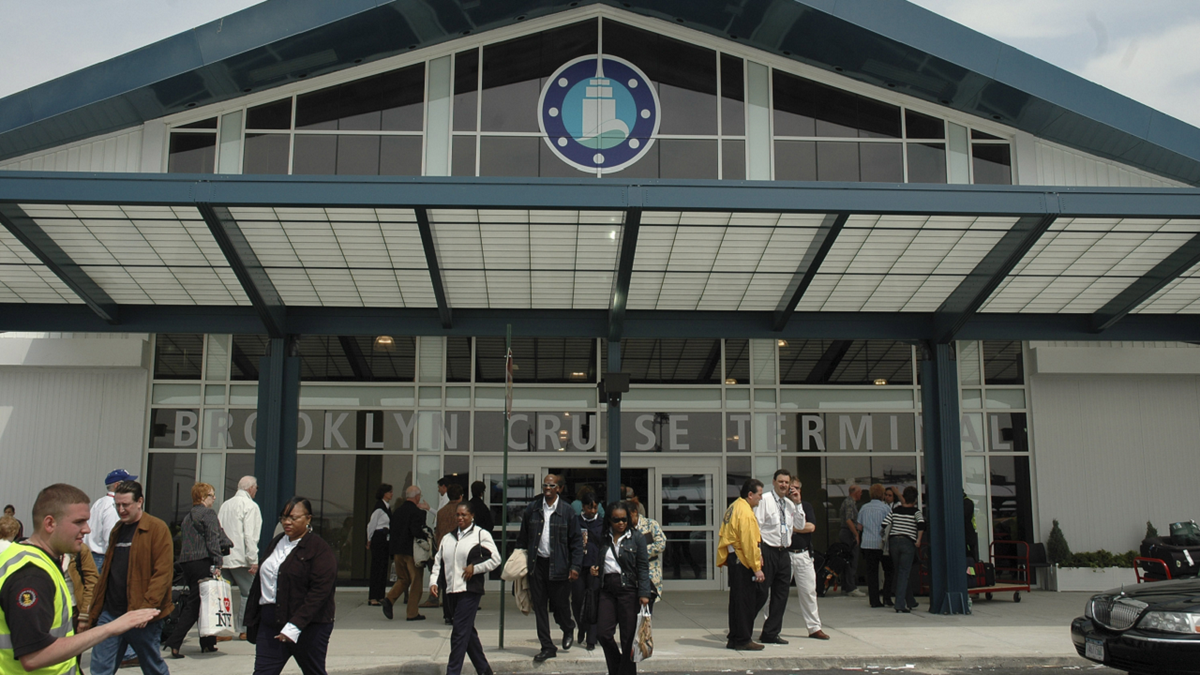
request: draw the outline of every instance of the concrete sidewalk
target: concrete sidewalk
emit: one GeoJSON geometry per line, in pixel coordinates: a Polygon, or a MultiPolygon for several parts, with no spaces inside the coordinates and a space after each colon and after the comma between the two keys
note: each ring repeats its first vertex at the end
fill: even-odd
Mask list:
{"type": "MultiPolygon", "coordinates": [[[[808,639],[792,592],[782,635],[789,645],[769,645],[761,652],[739,652],[726,650],[727,593],[714,591],[686,592],[669,592],[654,607],[655,654],[640,667],[646,672],[662,672],[826,668],[901,667],[912,664],[920,668],[992,666],[998,664],[1091,665],[1076,655],[1069,635],[1069,620],[1081,614],[1088,593],[1023,592],[1019,604],[1007,593],[990,602],[978,597],[970,616],[930,615],[926,598],[918,598],[920,606],[910,614],[897,614],[890,608],[870,609],[866,598],[829,597],[819,600],[821,618],[831,641],[808,639]]],[[[451,628],[443,624],[440,609],[423,609],[426,622],[404,622],[402,608],[395,621],[387,621],[379,608],[367,605],[365,588],[338,591],[338,616],[327,663],[329,671],[341,674],[393,673],[444,674],[451,628]]],[[[499,673],[597,673],[606,670],[600,646],[590,653],[580,644],[539,666],[531,658],[539,650],[532,616],[523,616],[508,597],[504,650],[498,649],[499,593],[486,594],[476,624],[492,668],[499,673]]],[[[252,673],[254,645],[237,641],[219,643],[220,653],[200,655],[195,632],[184,644],[185,659],[167,661],[175,675],[252,673]]],[[[285,672],[300,672],[292,662],[285,672]]],[[[468,661],[463,673],[474,673],[468,661]]]]}

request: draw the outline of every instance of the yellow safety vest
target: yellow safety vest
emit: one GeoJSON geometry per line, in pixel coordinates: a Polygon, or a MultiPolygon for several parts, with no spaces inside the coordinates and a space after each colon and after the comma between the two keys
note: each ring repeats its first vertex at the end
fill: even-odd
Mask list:
{"type": "MultiPolygon", "coordinates": [[[[74,635],[71,618],[70,592],[62,573],[38,547],[13,543],[0,553],[0,589],[15,572],[29,564],[35,565],[43,569],[55,583],[56,589],[54,599],[54,619],[50,633],[58,639],[74,635]]],[[[11,632],[4,612],[0,610],[0,675],[74,675],[77,671],[76,658],[71,658],[64,662],[28,672],[14,655],[11,632]]]]}

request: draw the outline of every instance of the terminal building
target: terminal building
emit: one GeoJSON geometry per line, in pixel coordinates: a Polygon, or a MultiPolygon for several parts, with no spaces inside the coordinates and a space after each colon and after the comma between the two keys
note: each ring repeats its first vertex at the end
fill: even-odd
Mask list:
{"type": "Polygon", "coordinates": [[[934,532],[934,572],[959,566],[968,514],[984,552],[992,542],[1043,542],[1057,519],[1074,551],[1136,549],[1147,526],[1197,518],[1200,462],[1200,130],[903,1],[745,0],[733,4],[641,1],[339,2],[271,0],[218,21],[0,100],[0,502],[16,504],[24,521],[38,488],[66,480],[99,497],[109,469],[142,474],[149,511],[176,527],[190,506],[190,484],[205,480],[227,499],[243,474],[259,475],[265,513],[294,493],[313,499],[316,530],[336,547],[346,584],[367,578],[366,526],[378,484],[418,485],[433,504],[438,479],[486,483],[485,501],[516,519],[549,472],[563,474],[570,498],[582,486],[630,485],[668,536],[663,578],[675,589],[723,588],[714,550],[722,513],[745,479],[792,470],[818,513],[817,549],[837,540],[837,510],[851,485],[918,486],[934,532]]]}

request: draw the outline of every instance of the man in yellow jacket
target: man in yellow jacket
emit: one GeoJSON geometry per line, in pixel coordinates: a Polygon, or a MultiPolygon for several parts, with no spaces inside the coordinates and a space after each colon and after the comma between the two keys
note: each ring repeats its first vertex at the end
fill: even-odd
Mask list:
{"type": "Polygon", "coordinates": [[[155,619],[160,612],[156,609],[134,610],[105,625],[77,635],[71,627],[71,596],[59,565],[63,555],[80,553],[84,534],[88,534],[89,498],[85,493],[70,485],[56,484],[41,490],[33,506],[33,532],[26,542],[11,545],[0,554],[0,675],[23,675],[28,672],[50,675],[65,675],[76,671],[75,657],[100,642],[155,619]]]}
{"type": "Polygon", "coordinates": [[[759,546],[761,539],[758,521],[752,509],[761,501],[763,493],[763,482],[752,478],[744,482],[740,491],[740,498],[734,501],[725,512],[719,534],[717,566],[728,566],[730,592],[728,611],[729,628],[727,648],[737,650],[762,650],[764,646],[751,640],[755,610],[756,593],[753,583],[763,583],[762,558],[759,546]]]}

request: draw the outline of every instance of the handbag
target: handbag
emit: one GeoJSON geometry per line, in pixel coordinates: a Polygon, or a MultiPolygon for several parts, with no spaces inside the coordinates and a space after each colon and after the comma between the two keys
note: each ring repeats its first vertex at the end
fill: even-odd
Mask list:
{"type": "Polygon", "coordinates": [[[894,517],[890,520],[888,520],[886,526],[884,527],[882,541],[882,555],[886,556],[890,556],[890,548],[889,543],[892,527],[894,521],[894,517]]]}
{"type": "Polygon", "coordinates": [[[414,563],[419,566],[424,564],[432,559],[434,554],[433,533],[428,527],[424,527],[422,536],[413,539],[413,551],[414,563]]]}
{"type": "Polygon", "coordinates": [[[200,601],[199,629],[201,637],[232,637],[236,635],[233,619],[231,591],[231,584],[223,579],[211,578],[201,581],[199,585],[200,601]]]}
{"type": "Polygon", "coordinates": [[[598,621],[598,590],[589,588],[585,582],[580,613],[580,623],[586,626],[595,625],[598,621]]]}
{"type": "Polygon", "coordinates": [[[653,642],[651,624],[651,613],[648,605],[643,605],[638,614],[631,656],[633,662],[638,663],[652,656],[653,650],[653,642]]]}

